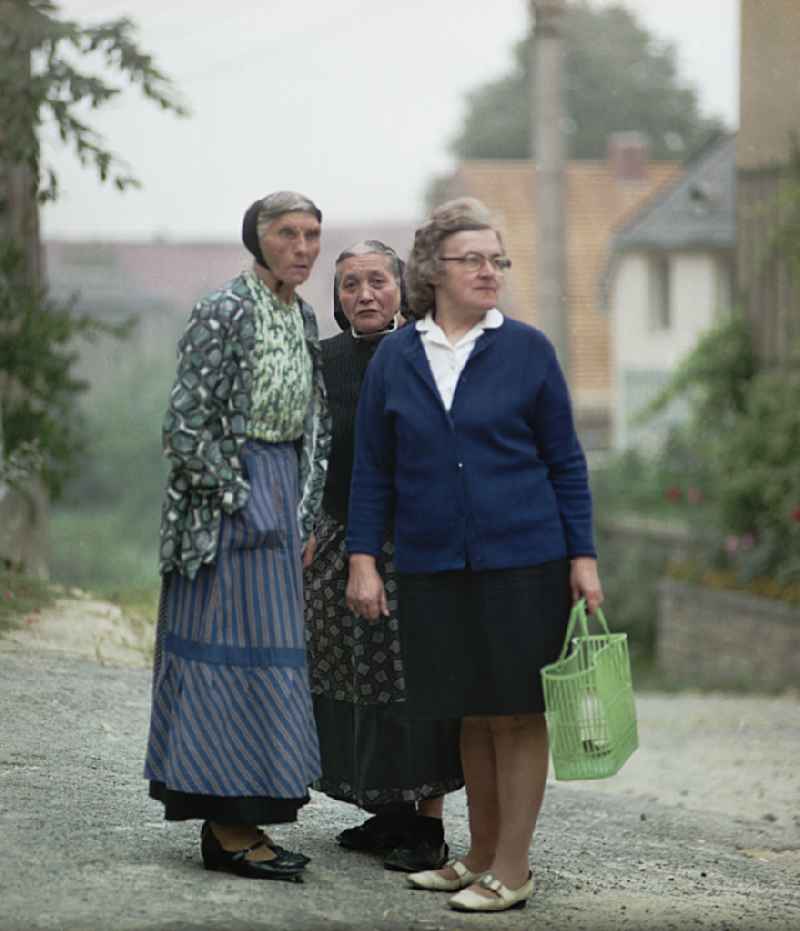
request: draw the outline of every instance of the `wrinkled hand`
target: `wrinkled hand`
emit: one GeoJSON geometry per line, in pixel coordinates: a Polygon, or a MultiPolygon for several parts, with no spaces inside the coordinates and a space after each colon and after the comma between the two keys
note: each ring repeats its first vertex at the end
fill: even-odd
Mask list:
{"type": "Polygon", "coordinates": [[[573,603],[577,602],[582,597],[586,599],[587,607],[589,614],[593,614],[599,606],[603,603],[604,597],[598,573],[596,559],[589,557],[579,557],[571,560],[570,584],[572,593],[573,603]]]}
{"type": "Polygon", "coordinates": [[[349,608],[357,616],[361,616],[373,621],[382,616],[389,617],[389,611],[383,582],[376,568],[374,557],[364,554],[355,554],[350,557],[348,582],[346,592],[346,601],[349,608]]]}
{"type": "Polygon", "coordinates": [[[302,565],[303,569],[307,569],[312,564],[316,550],[317,542],[315,534],[312,533],[307,542],[302,554],[302,565]]]}

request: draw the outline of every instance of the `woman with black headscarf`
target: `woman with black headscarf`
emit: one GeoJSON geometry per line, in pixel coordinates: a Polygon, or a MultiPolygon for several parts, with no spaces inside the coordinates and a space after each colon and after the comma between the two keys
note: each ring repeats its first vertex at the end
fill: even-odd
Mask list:
{"type": "Polygon", "coordinates": [[[259,879],[297,879],[308,858],[280,848],[258,825],[294,821],[319,770],[319,751],[309,688],[303,628],[302,560],[309,560],[324,482],[330,438],[315,315],[294,290],[308,278],[319,251],[321,212],[304,195],[281,190],[255,202],[244,215],[243,241],[254,257],[254,266],[197,303],[178,347],[178,369],[163,428],[164,449],[171,465],[162,512],[159,565],[163,577],[156,645],[151,721],[145,769],[152,797],[162,802],[166,820],[202,819],[201,850],[204,867],[259,879]]]}
{"type": "Polygon", "coordinates": [[[401,712],[405,696],[393,578],[393,547],[387,535],[381,559],[385,571],[388,619],[380,626],[354,616],[346,606],[347,564],[345,536],[353,458],[355,416],[360,388],[370,359],[381,340],[402,322],[405,305],[401,262],[394,250],[377,240],[365,240],[344,251],[337,259],[334,289],[334,315],[344,333],[322,342],[323,370],[333,424],[333,438],[315,559],[306,573],[306,620],[311,681],[322,759],[322,776],[315,785],[329,796],[358,805],[374,815],[363,824],[340,833],[337,839],[343,847],[382,853],[386,868],[410,871],[433,868],[445,862],[447,853],[442,823],[443,795],[463,785],[459,755],[459,726],[457,721],[413,721],[401,712]]]}

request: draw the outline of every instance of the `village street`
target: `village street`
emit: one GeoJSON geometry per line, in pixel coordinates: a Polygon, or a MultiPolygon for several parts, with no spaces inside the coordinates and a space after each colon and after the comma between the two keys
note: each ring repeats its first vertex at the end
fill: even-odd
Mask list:
{"type": "MultiPolygon", "coordinates": [[[[775,929],[781,931],[800,928],[800,698],[795,694],[777,698],[688,694],[639,697],[641,747],[619,775],[602,783],[550,783],[531,859],[539,888],[526,909],[493,916],[468,916],[447,910],[445,895],[407,891],[401,874],[387,872],[371,856],[341,851],[333,835],[360,820],[359,812],[316,793],[297,825],[275,829],[277,839],[312,856],[305,883],[251,882],[201,870],[195,823],[164,824],[141,776],[149,702],[149,670],[110,665],[6,640],[0,642],[0,831],[0,931],[187,931],[191,929],[381,929],[533,928],[596,931],[655,929],[775,929]]],[[[446,821],[450,846],[461,852],[467,836],[464,793],[448,798],[446,821]]]]}

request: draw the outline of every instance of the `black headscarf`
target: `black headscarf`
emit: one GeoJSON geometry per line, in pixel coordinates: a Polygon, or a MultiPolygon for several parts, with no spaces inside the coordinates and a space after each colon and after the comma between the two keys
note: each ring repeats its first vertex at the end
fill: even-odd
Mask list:
{"type": "Polygon", "coordinates": [[[247,249],[253,256],[257,264],[269,271],[269,267],[264,258],[261,248],[257,229],[259,213],[264,199],[258,199],[251,204],[244,214],[242,225],[242,239],[243,243],[247,249]]]}

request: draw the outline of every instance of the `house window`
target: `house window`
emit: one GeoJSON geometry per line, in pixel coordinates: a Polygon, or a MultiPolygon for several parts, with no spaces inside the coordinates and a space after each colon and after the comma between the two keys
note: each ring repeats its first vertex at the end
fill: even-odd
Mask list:
{"type": "Polygon", "coordinates": [[[668,255],[655,254],[650,256],[648,271],[648,283],[649,325],[650,331],[664,331],[671,328],[671,305],[670,264],[668,255]]]}
{"type": "Polygon", "coordinates": [[[731,258],[727,256],[716,256],[714,264],[715,275],[714,280],[714,294],[715,312],[726,312],[731,310],[733,305],[734,285],[734,267],[731,258]]]}

